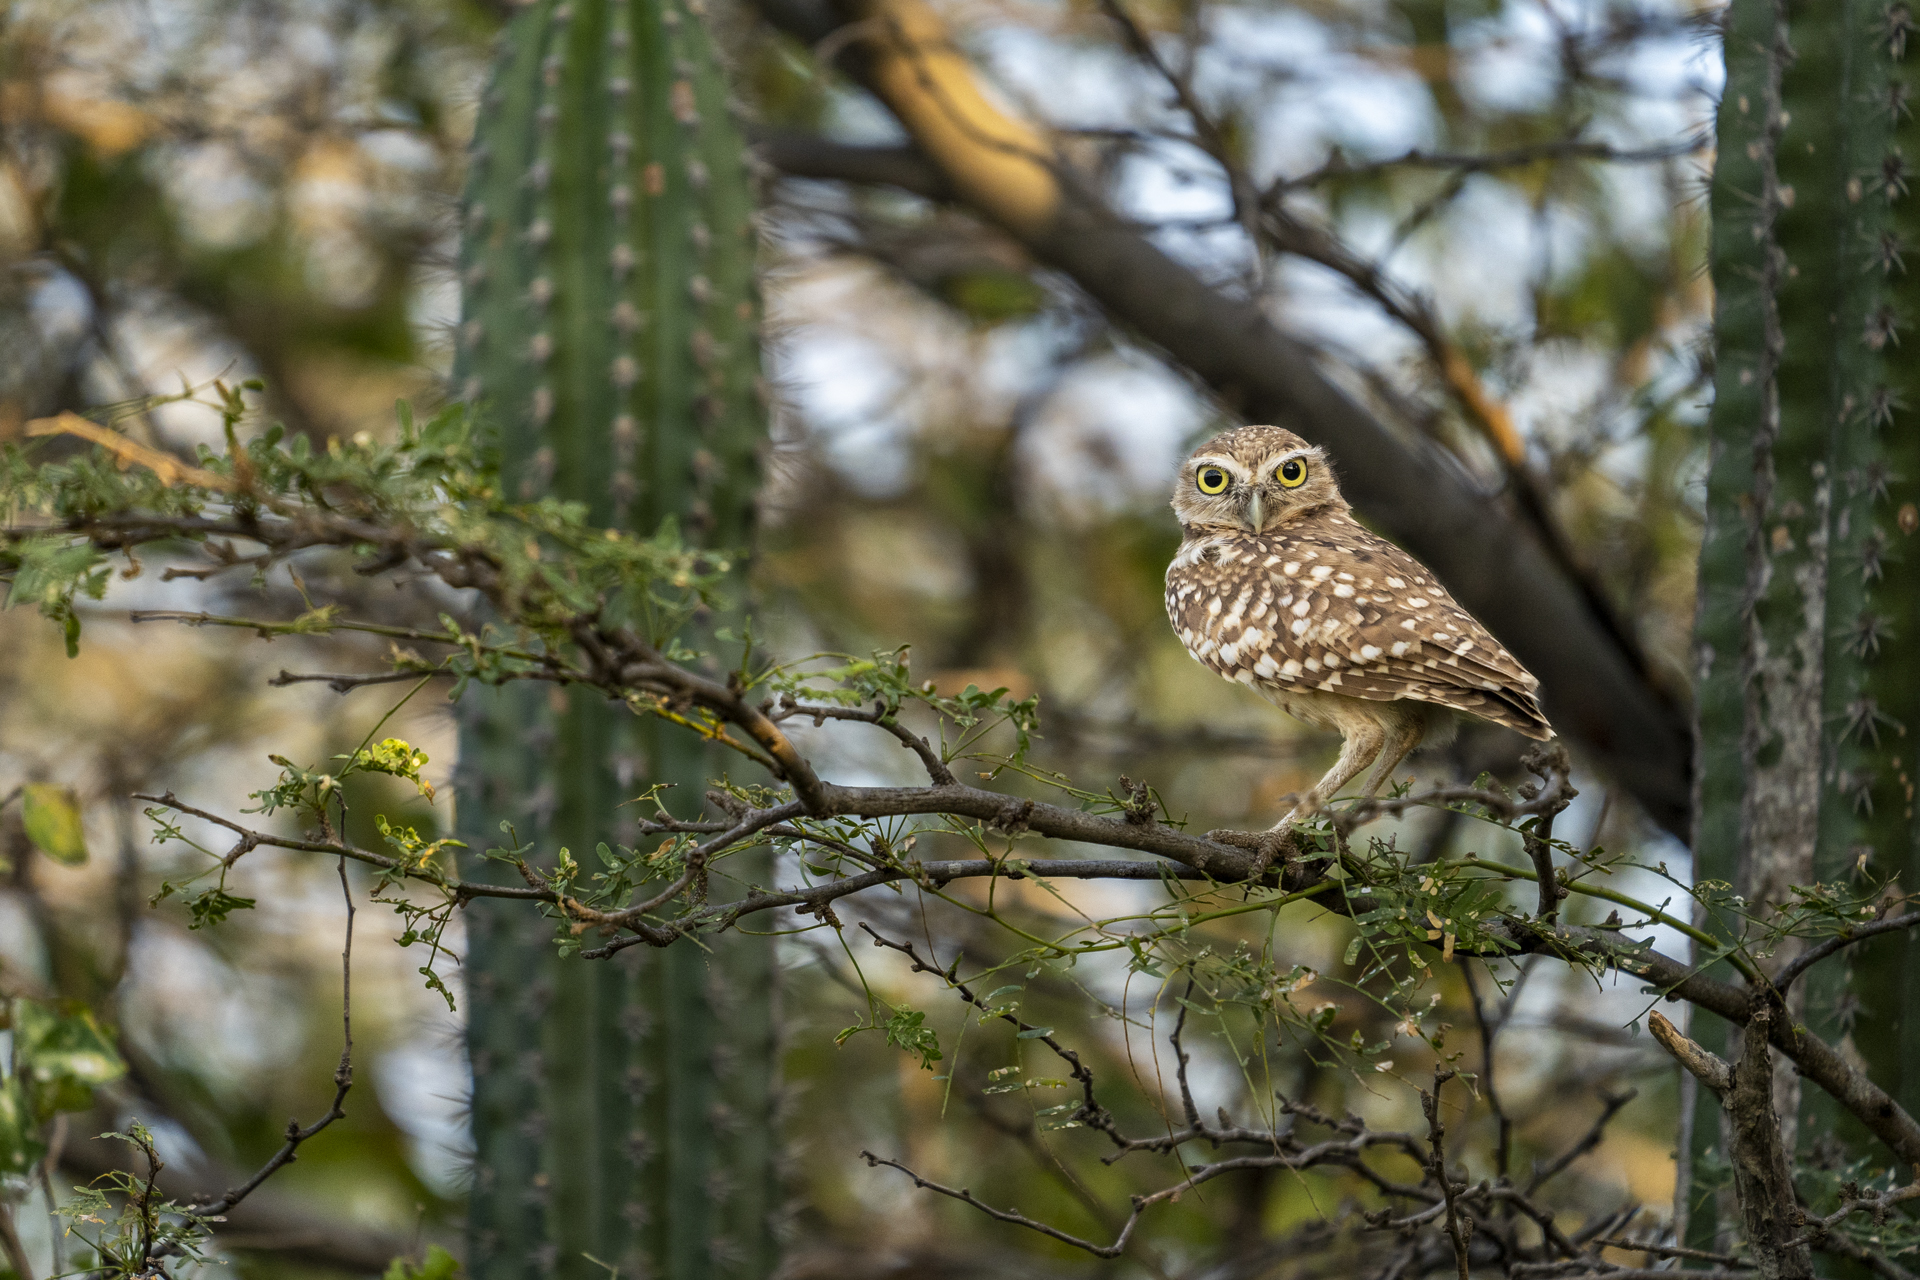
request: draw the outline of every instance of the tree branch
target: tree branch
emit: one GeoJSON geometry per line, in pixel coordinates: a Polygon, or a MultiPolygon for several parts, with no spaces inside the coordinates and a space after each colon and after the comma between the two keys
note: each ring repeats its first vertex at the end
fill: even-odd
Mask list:
{"type": "MultiPolygon", "coordinates": [[[[1751,1017],[1750,989],[1723,982],[1616,932],[1558,923],[1548,930],[1504,920],[1499,927],[1521,951],[1554,953],[1557,949],[1580,953],[1647,981],[1653,989],[1671,999],[1683,999],[1745,1028],[1751,1017]]],[[[1769,1018],[1765,1023],[1769,1043],[1792,1059],[1804,1074],[1854,1116],[1907,1165],[1920,1164],[1920,1125],[1890,1096],[1832,1046],[1782,1018],[1769,1018]]]]}
{"type": "Polygon", "coordinates": [[[888,186],[931,200],[944,202],[954,200],[953,187],[915,146],[869,146],[841,143],[817,135],[785,130],[761,130],[753,136],[753,147],[763,161],[783,175],[794,178],[828,180],[888,186]]]}
{"type": "Polygon", "coordinates": [[[1458,1280],[1470,1280],[1470,1242],[1474,1228],[1474,1220],[1459,1210],[1456,1193],[1465,1187],[1456,1188],[1446,1167],[1444,1143],[1445,1128],[1440,1118],[1441,1087],[1456,1074],[1436,1064],[1432,1091],[1421,1091],[1422,1107],[1429,1126],[1428,1142],[1432,1152],[1426,1167],[1440,1188],[1445,1212],[1446,1232],[1454,1251],[1458,1280]]]}
{"type": "Polygon", "coordinates": [[[1622,148],[1612,144],[1573,137],[1500,151],[1479,153],[1430,153],[1414,148],[1391,158],[1354,163],[1337,153],[1317,168],[1292,178],[1276,179],[1267,190],[1272,194],[1304,189],[1340,179],[1372,177],[1399,168],[1445,169],[1463,173],[1481,173],[1547,162],[1582,160],[1606,163],[1655,163],[1708,151],[1714,143],[1710,133],[1701,133],[1672,143],[1636,148],[1622,148]]]}
{"type": "Polygon", "coordinates": [[[1920,911],[1897,917],[1856,926],[1849,926],[1838,935],[1803,952],[1775,976],[1774,985],[1783,995],[1795,980],[1815,964],[1849,946],[1888,933],[1920,926],[1920,911]]]}
{"type": "Polygon", "coordinates": [[[1105,1259],[1117,1258],[1124,1253],[1145,1207],[1139,1197],[1113,1242],[1105,1245],[1073,1235],[1014,1210],[1001,1210],[982,1201],[966,1188],[954,1188],[926,1179],[902,1163],[862,1150],[860,1154],[870,1168],[883,1166],[893,1168],[907,1174],[917,1188],[933,1191],[961,1202],[998,1221],[1021,1226],[1105,1259]]]}
{"type": "Polygon", "coordinates": [[[1733,1085],[1733,1068],[1724,1060],[1685,1036],[1656,1009],[1648,1014],[1649,1029],[1656,1040],[1691,1074],[1717,1093],[1723,1093],[1733,1085]]]}

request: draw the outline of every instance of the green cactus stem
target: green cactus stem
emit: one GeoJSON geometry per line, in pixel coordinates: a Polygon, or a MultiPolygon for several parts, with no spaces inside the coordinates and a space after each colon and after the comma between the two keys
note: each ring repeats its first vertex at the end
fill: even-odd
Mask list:
{"type": "MultiPolygon", "coordinates": [[[[462,231],[463,306],[454,387],[497,433],[517,494],[581,501],[601,523],[650,535],[671,519],[690,540],[724,550],[746,545],[765,417],[760,401],[751,188],[725,85],[696,1],[546,0],[523,9],[508,26],[478,124],[462,231]]],[[[470,909],[469,1004],[476,1153],[469,1269],[478,1279],[604,1277],[609,1264],[623,1276],[758,1277],[776,1262],[772,953],[757,940],[729,935],[701,948],[629,949],[609,963],[557,958],[549,922],[479,902],[470,909]]],[[[473,696],[463,718],[460,829],[475,849],[502,844],[502,820],[548,855],[634,840],[619,805],[654,783],[671,783],[675,811],[695,817],[716,762],[688,735],[631,716],[582,691],[509,690],[473,696]]]]}
{"type": "MultiPolygon", "coordinates": [[[[1920,373],[1899,345],[1920,304],[1920,286],[1901,260],[1916,214],[1903,159],[1918,141],[1906,102],[1912,29],[1906,4],[1853,0],[1827,5],[1735,0],[1726,23],[1727,86],[1720,107],[1712,208],[1716,315],[1715,397],[1697,631],[1699,744],[1695,841],[1697,877],[1731,883],[1752,902],[1791,900],[1786,886],[1818,882],[1859,886],[1897,874],[1905,887],[1916,885],[1913,781],[1920,734],[1920,434],[1911,418],[1920,373]]],[[[1850,1037],[1874,1074],[1910,1110],[1919,1102],[1920,980],[1907,977],[1906,940],[1889,936],[1813,973],[1793,994],[1793,1015],[1826,1039],[1850,1037]]],[[[1816,1164],[1876,1154],[1865,1133],[1826,1099],[1781,1088],[1788,1137],[1816,1164]]],[[[1701,1095],[1691,1112],[1690,1162],[1695,1171],[1722,1141],[1713,1099],[1701,1095]]],[[[1691,1243],[1722,1241],[1728,1214],[1684,1188],[1691,1243]]],[[[1727,1028],[1699,1014],[1694,1038],[1724,1052],[1727,1028]]],[[[1790,942],[1768,964],[1794,954],[1790,942]]]]}

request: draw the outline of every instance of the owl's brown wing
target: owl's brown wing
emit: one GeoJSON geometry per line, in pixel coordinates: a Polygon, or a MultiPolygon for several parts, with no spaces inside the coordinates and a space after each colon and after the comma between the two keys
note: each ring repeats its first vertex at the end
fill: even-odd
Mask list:
{"type": "Polygon", "coordinates": [[[1174,627],[1193,656],[1225,677],[1245,683],[1382,700],[1411,699],[1447,706],[1509,727],[1538,740],[1553,734],[1534,696],[1539,683],[1410,556],[1342,513],[1315,520],[1311,529],[1282,530],[1258,536],[1218,536],[1191,542],[1168,569],[1166,602],[1174,627]]]}

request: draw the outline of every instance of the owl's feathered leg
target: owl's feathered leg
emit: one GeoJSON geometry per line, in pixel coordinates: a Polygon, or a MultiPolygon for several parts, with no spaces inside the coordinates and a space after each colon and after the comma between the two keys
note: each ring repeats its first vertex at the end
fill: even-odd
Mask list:
{"type": "Polygon", "coordinates": [[[1336,762],[1294,807],[1270,831],[1280,832],[1316,812],[1355,776],[1378,758],[1389,743],[1389,733],[1379,719],[1372,716],[1344,717],[1340,727],[1344,735],[1342,750],[1336,762]]]}
{"type": "Polygon", "coordinates": [[[1375,795],[1401,761],[1421,743],[1427,728],[1425,716],[1416,713],[1402,716],[1387,728],[1385,743],[1363,789],[1363,797],[1370,798],[1375,795]]]}

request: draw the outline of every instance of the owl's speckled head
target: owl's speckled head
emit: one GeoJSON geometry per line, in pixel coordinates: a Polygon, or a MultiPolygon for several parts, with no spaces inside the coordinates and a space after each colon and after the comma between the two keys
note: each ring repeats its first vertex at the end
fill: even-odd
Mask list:
{"type": "Polygon", "coordinates": [[[1313,513],[1347,509],[1324,452],[1287,429],[1252,424],[1222,433],[1200,445],[1186,460],[1176,480],[1171,506],[1188,530],[1258,533],[1273,530],[1313,513]]]}

